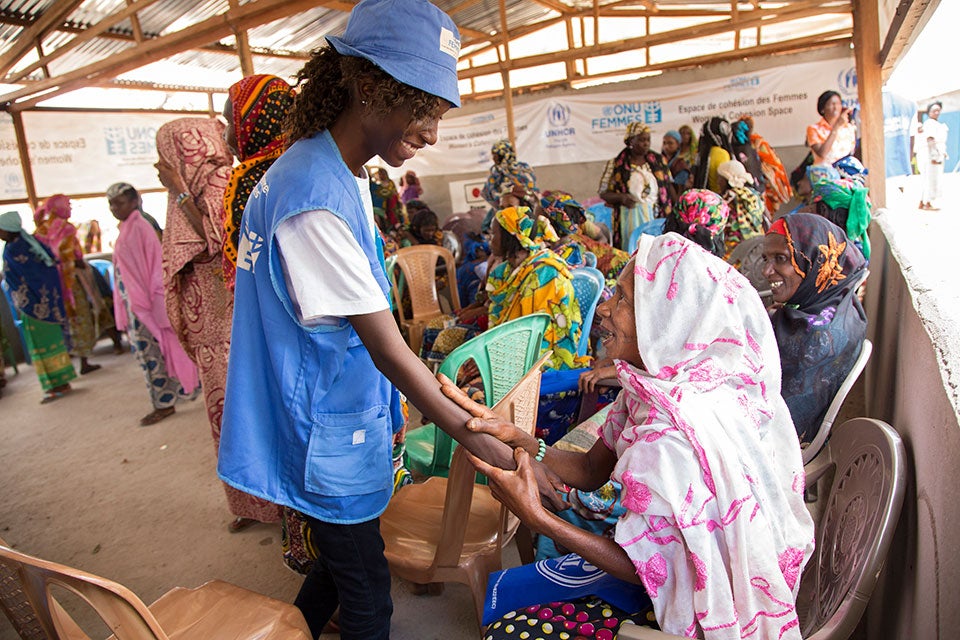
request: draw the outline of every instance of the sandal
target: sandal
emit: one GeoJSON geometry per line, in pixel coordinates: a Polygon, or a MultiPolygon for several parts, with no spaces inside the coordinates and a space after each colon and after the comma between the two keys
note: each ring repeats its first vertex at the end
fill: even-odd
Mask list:
{"type": "Polygon", "coordinates": [[[57,400],[73,390],[69,383],[55,387],[47,392],[46,396],[41,400],[41,404],[48,404],[57,400]]]}
{"type": "Polygon", "coordinates": [[[228,524],[228,531],[231,533],[237,533],[246,529],[259,522],[251,518],[238,517],[228,524]]]}
{"type": "Polygon", "coordinates": [[[157,409],[145,416],[140,421],[140,426],[148,426],[153,425],[174,414],[175,412],[175,406],[162,409],[157,409]]]}
{"type": "Polygon", "coordinates": [[[80,369],[80,374],[83,375],[94,372],[101,369],[101,365],[97,364],[88,364],[80,369]]]}

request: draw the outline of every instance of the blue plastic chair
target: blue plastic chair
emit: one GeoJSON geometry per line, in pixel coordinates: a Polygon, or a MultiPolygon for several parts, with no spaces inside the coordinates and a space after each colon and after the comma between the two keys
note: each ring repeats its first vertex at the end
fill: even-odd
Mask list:
{"type": "MultiPolygon", "coordinates": [[[[522,378],[538,359],[544,334],[550,322],[548,314],[534,314],[507,322],[488,330],[456,348],[446,357],[438,370],[454,381],[461,366],[469,360],[475,360],[482,380],[485,404],[490,408],[497,402],[522,378]]],[[[405,442],[405,463],[408,468],[426,476],[447,476],[456,443],[433,423],[408,431],[405,442]]]]}
{"type": "Polygon", "coordinates": [[[629,239],[628,250],[632,254],[637,248],[641,234],[645,234],[655,236],[663,235],[664,231],[665,218],[656,218],[640,225],[632,232],[629,239]]]}
{"type": "Polygon", "coordinates": [[[589,338],[593,320],[605,283],[604,276],[599,270],[589,267],[584,267],[572,271],[575,296],[579,304],[581,314],[582,328],[577,353],[580,357],[586,355],[589,345],[589,338]]]}
{"type": "MultiPolygon", "coordinates": [[[[31,363],[29,351],[26,347],[27,343],[23,328],[23,323],[18,310],[13,301],[9,286],[5,280],[0,280],[0,288],[2,288],[6,301],[9,307],[14,324],[16,326],[20,339],[26,365],[31,363]]],[[[14,360],[15,373],[18,372],[14,360]]]]}

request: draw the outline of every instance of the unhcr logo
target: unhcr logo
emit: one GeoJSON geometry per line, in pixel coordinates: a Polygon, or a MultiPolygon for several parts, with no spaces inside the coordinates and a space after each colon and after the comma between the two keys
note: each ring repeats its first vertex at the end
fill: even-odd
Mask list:
{"type": "Polygon", "coordinates": [[[739,76],[731,79],[724,88],[730,90],[748,90],[758,88],[761,83],[759,75],[753,75],[751,76],[739,76]]]}
{"type": "Polygon", "coordinates": [[[569,126],[571,115],[571,111],[570,107],[564,104],[558,102],[550,105],[547,116],[550,128],[545,133],[545,137],[550,138],[568,136],[576,134],[575,128],[569,126]]]}
{"type": "Polygon", "coordinates": [[[838,85],[840,93],[846,96],[858,95],[858,79],[855,67],[850,67],[840,72],[838,76],[838,85]]]}

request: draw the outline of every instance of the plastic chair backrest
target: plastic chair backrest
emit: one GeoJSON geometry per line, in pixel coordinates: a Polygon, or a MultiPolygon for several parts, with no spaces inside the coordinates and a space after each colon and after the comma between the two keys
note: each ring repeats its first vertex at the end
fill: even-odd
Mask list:
{"type": "MultiPolygon", "coordinates": [[[[29,601],[24,591],[20,577],[12,567],[0,562],[0,608],[7,616],[14,629],[22,640],[50,640],[48,636],[40,622],[33,607],[29,601]]],[[[6,542],[0,539],[0,546],[8,546],[6,542]]]]}
{"type": "Polygon", "coordinates": [[[103,277],[107,279],[110,285],[111,291],[115,291],[114,266],[110,260],[102,259],[90,259],[86,262],[99,271],[103,277]]]}
{"type": "Polygon", "coordinates": [[[79,570],[26,555],[0,545],[0,564],[22,578],[21,586],[42,628],[50,638],[88,638],[57,602],[50,588],[55,585],[75,594],[91,606],[119,640],[169,640],[167,636],[145,604],[127,588],[119,584],[79,570]]]}
{"type": "MultiPolygon", "coordinates": [[[[530,369],[540,354],[543,337],[551,318],[546,314],[533,314],[501,324],[488,330],[454,349],[444,360],[438,371],[454,381],[461,366],[471,359],[476,363],[483,385],[485,404],[490,407],[502,399],[530,369]]],[[[434,438],[434,464],[445,466],[451,458],[454,442],[443,430],[436,428],[434,438]]]]}
{"type": "MultiPolygon", "coordinates": [[[[436,283],[436,271],[438,262],[442,258],[445,264],[453,309],[458,310],[460,306],[456,283],[456,264],[452,253],[443,247],[432,245],[417,245],[402,248],[394,255],[393,284],[395,289],[399,290],[398,276],[402,272],[406,285],[409,289],[412,309],[412,317],[403,320],[412,321],[439,315],[441,311],[436,283]]],[[[396,303],[402,315],[402,310],[399,298],[396,303]]]]}
{"type": "Polygon", "coordinates": [[[579,304],[581,315],[581,332],[577,352],[580,357],[586,355],[589,344],[590,333],[597,305],[600,299],[605,282],[604,276],[599,270],[589,267],[584,267],[572,271],[574,289],[576,298],[579,304]]]}
{"type": "Polygon", "coordinates": [[[656,236],[662,235],[664,231],[665,218],[656,218],[645,222],[640,225],[632,231],[628,243],[627,251],[630,253],[634,252],[637,248],[641,234],[656,236]]]}
{"type": "Polygon", "coordinates": [[[764,236],[760,235],[746,239],[738,244],[727,259],[728,263],[736,267],[738,271],[746,277],[762,298],[772,298],[772,293],[769,282],[763,274],[764,262],[762,257],[764,244],[764,236]]]}
{"type": "MultiPolygon", "coordinates": [[[[822,516],[816,532],[816,550],[802,576],[797,605],[802,636],[808,640],[846,640],[852,636],[866,607],[884,563],[901,512],[907,480],[906,455],[901,438],[891,426],[881,421],[868,418],[854,418],[837,427],[827,447],[831,462],[818,468],[818,477],[832,469],[834,473],[822,516]]],[[[818,480],[808,475],[808,485],[818,480]]]]}
{"type": "Polygon", "coordinates": [[[869,360],[872,352],[872,344],[870,340],[864,339],[860,354],[832,400],[822,421],[819,429],[814,439],[802,450],[803,462],[804,466],[812,461],[823,448],[827,441],[833,425],[845,399],[863,371],[869,360]]]}
{"type": "MultiPolygon", "coordinates": [[[[847,640],[852,637],[869,601],[884,563],[900,515],[906,487],[906,455],[902,440],[893,428],[881,421],[867,418],[855,418],[844,423],[837,428],[827,448],[834,460],[817,468],[817,479],[832,469],[834,474],[822,517],[816,531],[815,550],[802,576],[797,603],[801,634],[805,640],[847,640]]],[[[678,640],[682,637],[635,625],[624,625],[617,636],[625,640],[678,640]]],[[[808,473],[808,485],[815,481],[808,473]]]]}

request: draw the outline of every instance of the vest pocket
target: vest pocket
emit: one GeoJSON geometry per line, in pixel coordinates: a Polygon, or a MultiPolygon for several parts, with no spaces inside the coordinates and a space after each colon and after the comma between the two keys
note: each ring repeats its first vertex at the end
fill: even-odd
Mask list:
{"type": "Polygon", "coordinates": [[[308,444],[304,483],[305,491],[327,496],[358,496],[385,490],[392,486],[391,435],[388,407],[378,405],[364,411],[333,414],[319,414],[315,417],[308,444]]]}

